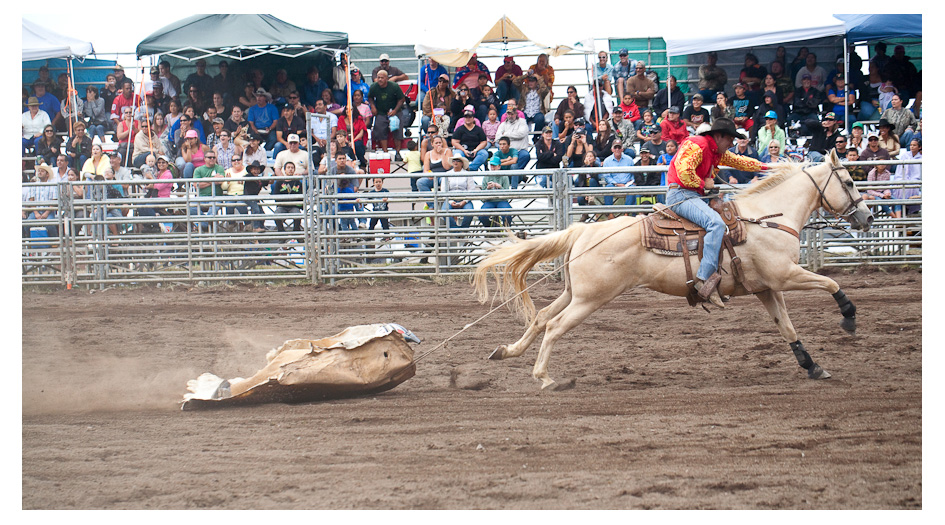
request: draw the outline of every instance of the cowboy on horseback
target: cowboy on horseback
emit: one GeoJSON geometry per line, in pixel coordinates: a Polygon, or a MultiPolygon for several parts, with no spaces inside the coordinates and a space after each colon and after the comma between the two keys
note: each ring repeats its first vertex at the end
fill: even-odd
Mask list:
{"type": "Polygon", "coordinates": [[[720,215],[709,207],[702,197],[715,186],[714,181],[721,165],[744,171],[756,172],[768,169],[767,165],[753,159],[733,154],[728,150],[733,144],[735,138],[746,138],[743,134],[737,131],[734,122],[727,118],[717,118],[709,129],[697,136],[690,136],[680,145],[667,174],[668,190],[666,196],[667,203],[675,213],[689,220],[705,229],[703,254],[694,285],[700,297],[721,308],[725,308],[717,289],[722,275],[718,272],[720,251],[726,227],[720,215]]]}

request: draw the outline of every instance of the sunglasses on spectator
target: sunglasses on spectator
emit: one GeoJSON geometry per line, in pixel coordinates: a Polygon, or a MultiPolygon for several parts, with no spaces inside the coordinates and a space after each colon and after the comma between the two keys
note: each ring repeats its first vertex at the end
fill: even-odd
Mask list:
{"type": "Polygon", "coordinates": [[[232,156],[231,161],[238,161],[242,160],[242,157],[233,157],[232,156]]]}
{"type": "Polygon", "coordinates": [[[205,159],[215,159],[218,158],[214,155],[205,155],[205,159]]]}
{"type": "Polygon", "coordinates": [[[612,146],[612,149],[621,149],[623,148],[622,145],[618,144],[616,144],[612,146]]]}

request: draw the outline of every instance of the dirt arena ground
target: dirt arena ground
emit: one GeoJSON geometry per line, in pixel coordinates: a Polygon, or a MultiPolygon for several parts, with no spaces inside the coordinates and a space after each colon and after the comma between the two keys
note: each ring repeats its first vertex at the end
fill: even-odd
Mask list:
{"type": "MultiPolygon", "coordinates": [[[[248,376],[263,366],[265,352],[287,339],[324,337],[356,323],[398,322],[425,340],[414,348],[421,355],[487,311],[465,283],[442,285],[402,282],[355,286],[252,286],[23,293],[23,397],[22,506],[26,509],[301,509],[709,509],[910,509],[922,507],[921,272],[862,272],[833,274],[858,308],[858,336],[844,335],[835,301],[827,294],[794,292],[785,295],[792,319],[811,356],[834,376],[829,381],[809,381],[756,298],[735,298],[728,309],[713,315],[687,306],[685,300],[639,290],[624,294],[562,339],[550,362],[551,376],[571,389],[542,393],[530,374],[538,346],[516,360],[488,361],[490,351],[521,336],[522,323],[500,310],[418,363],[418,375],[390,391],[369,397],[298,405],[275,404],[217,411],[181,412],[178,407],[187,381],[206,371],[225,377],[248,376]]],[[[561,282],[538,286],[535,301],[544,306],[561,292],[561,282]]]]}

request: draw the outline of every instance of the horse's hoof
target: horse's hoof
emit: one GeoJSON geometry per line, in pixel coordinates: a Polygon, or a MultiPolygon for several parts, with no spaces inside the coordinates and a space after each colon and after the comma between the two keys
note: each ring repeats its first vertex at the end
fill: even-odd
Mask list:
{"type": "Polygon", "coordinates": [[[851,335],[855,335],[856,327],[856,321],[855,317],[845,318],[841,321],[841,326],[845,331],[851,335]]]}
{"type": "Polygon", "coordinates": [[[493,360],[501,360],[505,358],[506,354],[507,345],[499,345],[488,357],[488,359],[493,360]]]}
{"type": "Polygon", "coordinates": [[[810,379],[827,379],[831,377],[831,375],[819,365],[815,364],[808,370],[808,375],[810,379]]]}
{"type": "Polygon", "coordinates": [[[546,391],[554,391],[558,389],[558,384],[554,381],[549,379],[547,380],[542,380],[541,390],[546,391]]]}

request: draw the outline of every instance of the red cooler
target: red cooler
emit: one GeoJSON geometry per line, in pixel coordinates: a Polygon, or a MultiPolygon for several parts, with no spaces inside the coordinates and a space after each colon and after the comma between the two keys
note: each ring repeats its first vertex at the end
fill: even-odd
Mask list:
{"type": "Polygon", "coordinates": [[[370,154],[368,159],[369,163],[369,173],[374,174],[389,174],[391,170],[391,159],[389,155],[385,153],[379,153],[377,154],[370,154]]]}

